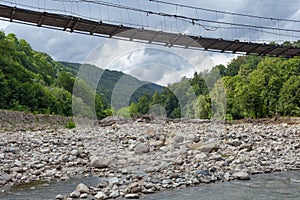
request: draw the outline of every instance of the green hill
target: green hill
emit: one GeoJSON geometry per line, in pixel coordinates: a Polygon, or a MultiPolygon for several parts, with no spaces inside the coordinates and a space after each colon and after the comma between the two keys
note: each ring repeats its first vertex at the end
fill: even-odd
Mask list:
{"type": "MultiPolygon", "coordinates": [[[[81,64],[66,63],[62,63],[55,61],[47,54],[40,52],[34,51],[28,43],[24,39],[19,39],[13,34],[6,35],[0,31],[0,89],[1,93],[0,98],[0,109],[23,111],[35,113],[54,114],[69,116],[75,115],[85,117],[92,117],[95,109],[98,120],[111,114],[110,101],[112,91],[116,82],[122,77],[126,77],[130,82],[126,85],[126,91],[132,90],[132,86],[145,83],[132,77],[119,72],[99,69],[91,65],[83,65],[90,68],[88,73],[80,77],[76,77],[77,72],[81,64]],[[93,82],[99,73],[103,73],[103,77],[98,85],[96,93],[91,86],[93,82]],[[79,93],[73,94],[73,88],[75,82],[78,89],[79,93]],[[75,106],[76,109],[72,109],[72,101],[75,106]],[[93,103],[91,97],[96,97],[93,103]]],[[[132,101],[136,100],[143,95],[148,94],[153,94],[155,89],[145,85],[135,91],[131,98],[132,101]]],[[[162,87],[155,85],[156,89],[162,87]]]]}
{"type": "Polygon", "coordinates": [[[136,103],[139,98],[144,95],[153,95],[156,91],[161,92],[163,89],[163,87],[156,84],[147,82],[141,81],[131,76],[118,71],[114,71],[106,69],[104,70],[97,67],[93,65],[87,64],[72,63],[64,62],[60,62],[65,68],[75,76],[80,68],[80,78],[81,78],[91,85],[98,83],[97,86],[97,92],[102,95],[105,99],[105,104],[111,104],[112,94],[115,89],[118,94],[116,98],[113,99],[115,109],[119,109],[128,105],[127,99],[128,95],[132,93],[130,97],[130,102],[134,102],[136,103]],[[122,85],[116,85],[120,83],[122,85]]]}

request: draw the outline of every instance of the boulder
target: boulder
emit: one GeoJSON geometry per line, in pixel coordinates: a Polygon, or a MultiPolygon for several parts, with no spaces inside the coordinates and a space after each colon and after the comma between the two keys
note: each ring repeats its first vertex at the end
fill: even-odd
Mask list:
{"type": "Polygon", "coordinates": [[[98,159],[93,159],[91,162],[91,166],[97,168],[108,168],[111,161],[108,159],[103,159],[105,158],[101,159],[97,158],[98,159]]]}
{"type": "Polygon", "coordinates": [[[135,146],[134,151],[136,154],[148,153],[149,151],[150,150],[148,145],[143,143],[139,143],[135,146]]]}
{"type": "Polygon", "coordinates": [[[237,178],[239,180],[250,180],[250,175],[248,173],[244,172],[237,172],[233,174],[233,177],[237,178]]]}
{"type": "Polygon", "coordinates": [[[81,183],[77,185],[76,190],[77,190],[81,193],[89,193],[89,189],[85,184],[81,183]]]}
{"type": "Polygon", "coordinates": [[[201,143],[203,142],[197,142],[199,143],[195,143],[191,144],[190,148],[194,150],[198,150],[205,153],[209,153],[213,151],[213,150],[216,151],[221,148],[219,146],[217,143],[213,142],[201,143]]]}

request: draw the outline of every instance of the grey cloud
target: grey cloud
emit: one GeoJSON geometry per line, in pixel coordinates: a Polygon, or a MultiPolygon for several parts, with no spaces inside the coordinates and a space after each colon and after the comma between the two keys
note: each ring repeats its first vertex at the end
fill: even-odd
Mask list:
{"type": "MultiPolygon", "coordinates": [[[[100,66],[104,68],[109,61],[111,53],[120,59],[115,64],[115,69],[126,72],[130,71],[139,78],[146,75],[154,81],[172,80],[172,77],[166,75],[171,72],[157,66],[165,66],[170,69],[180,72],[177,76],[185,75],[185,71],[191,71],[192,67],[186,67],[190,64],[183,59],[174,55],[174,48],[165,48],[165,50],[158,50],[149,45],[144,45],[140,46],[135,43],[128,43],[124,44],[117,41],[108,43],[107,51],[99,53],[95,48],[101,44],[111,40],[105,40],[101,38],[40,28],[21,25],[12,23],[8,27],[4,29],[6,33],[13,32],[20,38],[26,39],[32,46],[36,50],[45,52],[51,55],[54,59],[75,62],[81,62],[85,61],[100,66]],[[122,57],[122,51],[130,48],[128,46],[132,47],[131,49],[140,48],[146,48],[138,52],[132,53],[122,57]],[[135,69],[136,66],[142,66],[150,63],[156,63],[152,67],[153,72],[148,69],[135,69]],[[90,57],[90,53],[94,53],[93,57],[90,57]]],[[[262,37],[261,33],[255,33],[248,30],[227,30],[219,29],[215,31],[207,31],[202,27],[193,26],[188,23],[184,24],[171,19],[150,15],[143,14],[122,10],[122,12],[102,6],[92,6],[92,4],[81,7],[77,4],[65,3],[65,8],[74,13],[79,12],[85,15],[104,20],[110,19],[123,22],[128,21],[145,25],[150,25],[156,28],[162,28],[166,31],[170,31],[189,32],[200,36],[230,39],[251,40],[255,41],[262,37]]],[[[180,0],[174,0],[174,2],[202,7],[211,9],[265,16],[298,19],[300,14],[300,0],[271,1],[251,0],[213,0],[207,1],[191,0],[188,2],[180,0]]],[[[244,23],[254,23],[254,21],[248,22],[249,18],[240,18],[218,13],[211,13],[203,11],[196,11],[193,9],[186,9],[179,7],[164,5],[148,1],[124,1],[114,0],[115,3],[121,3],[125,5],[137,7],[137,2],[140,2],[140,8],[173,14],[184,15],[206,19],[229,21],[244,23]]],[[[63,2],[46,1],[46,7],[50,6],[51,8],[63,9],[63,2]]],[[[296,28],[300,29],[300,23],[296,24],[281,24],[278,26],[296,28]]],[[[206,57],[196,57],[204,60],[207,66],[212,67],[211,62],[206,61],[206,57]]],[[[38,1],[23,1],[29,5],[33,5],[38,1]]],[[[269,39],[276,39],[274,35],[263,35],[269,39]]],[[[227,61],[229,59],[218,57],[227,61]]]]}
{"type": "Polygon", "coordinates": [[[22,38],[27,40],[35,50],[45,52],[49,54],[56,60],[68,61],[77,62],[82,61],[86,57],[90,50],[94,48],[95,46],[103,41],[101,38],[87,36],[55,30],[43,29],[44,28],[25,26],[26,25],[10,24],[5,30],[6,34],[11,32],[16,34],[18,38],[22,38]]]}

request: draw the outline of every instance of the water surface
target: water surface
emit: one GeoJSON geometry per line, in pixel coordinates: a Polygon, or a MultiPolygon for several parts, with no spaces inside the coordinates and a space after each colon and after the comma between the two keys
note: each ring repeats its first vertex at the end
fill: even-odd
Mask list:
{"type": "MultiPolygon", "coordinates": [[[[238,181],[224,182],[209,184],[202,184],[196,187],[193,187],[166,191],[144,196],[140,199],[149,200],[216,200],[220,199],[237,200],[281,200],[285,199],[296,200],[300,200],[300,171],[292,171],[290,172],[283,172],[268,174],[256,175],[251,177],[251,180],[247,181],[238,181]]],[[[96,177],[88,177],[90,178],[73,179],[63,182],[35,185],[35,189],[29,188],[33,186],[31,185],[14,188],[4,193],[0,193],[0,199],[11,200],[37,200],[44,199],[42,200],[53,199],[58,194],[70,194],[80,182],[84,183],[90,186],[95,186],[99,183],[100,179],[96,177]]]]}

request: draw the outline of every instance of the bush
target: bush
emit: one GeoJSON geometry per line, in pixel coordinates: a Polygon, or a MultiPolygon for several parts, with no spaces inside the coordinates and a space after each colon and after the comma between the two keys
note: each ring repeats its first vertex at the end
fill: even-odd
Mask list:
{"type": "Polygon", "coordinates": [[[76,127],[76,126],[73,120],[70,120],[65,127],[65,128],[72,129],[76,127]]]}
{"type": "Polygon", "coordinates": [[[233,119],[232,115],[230,114],[226,114],[226,121],[232,121],[233,119]]]}

